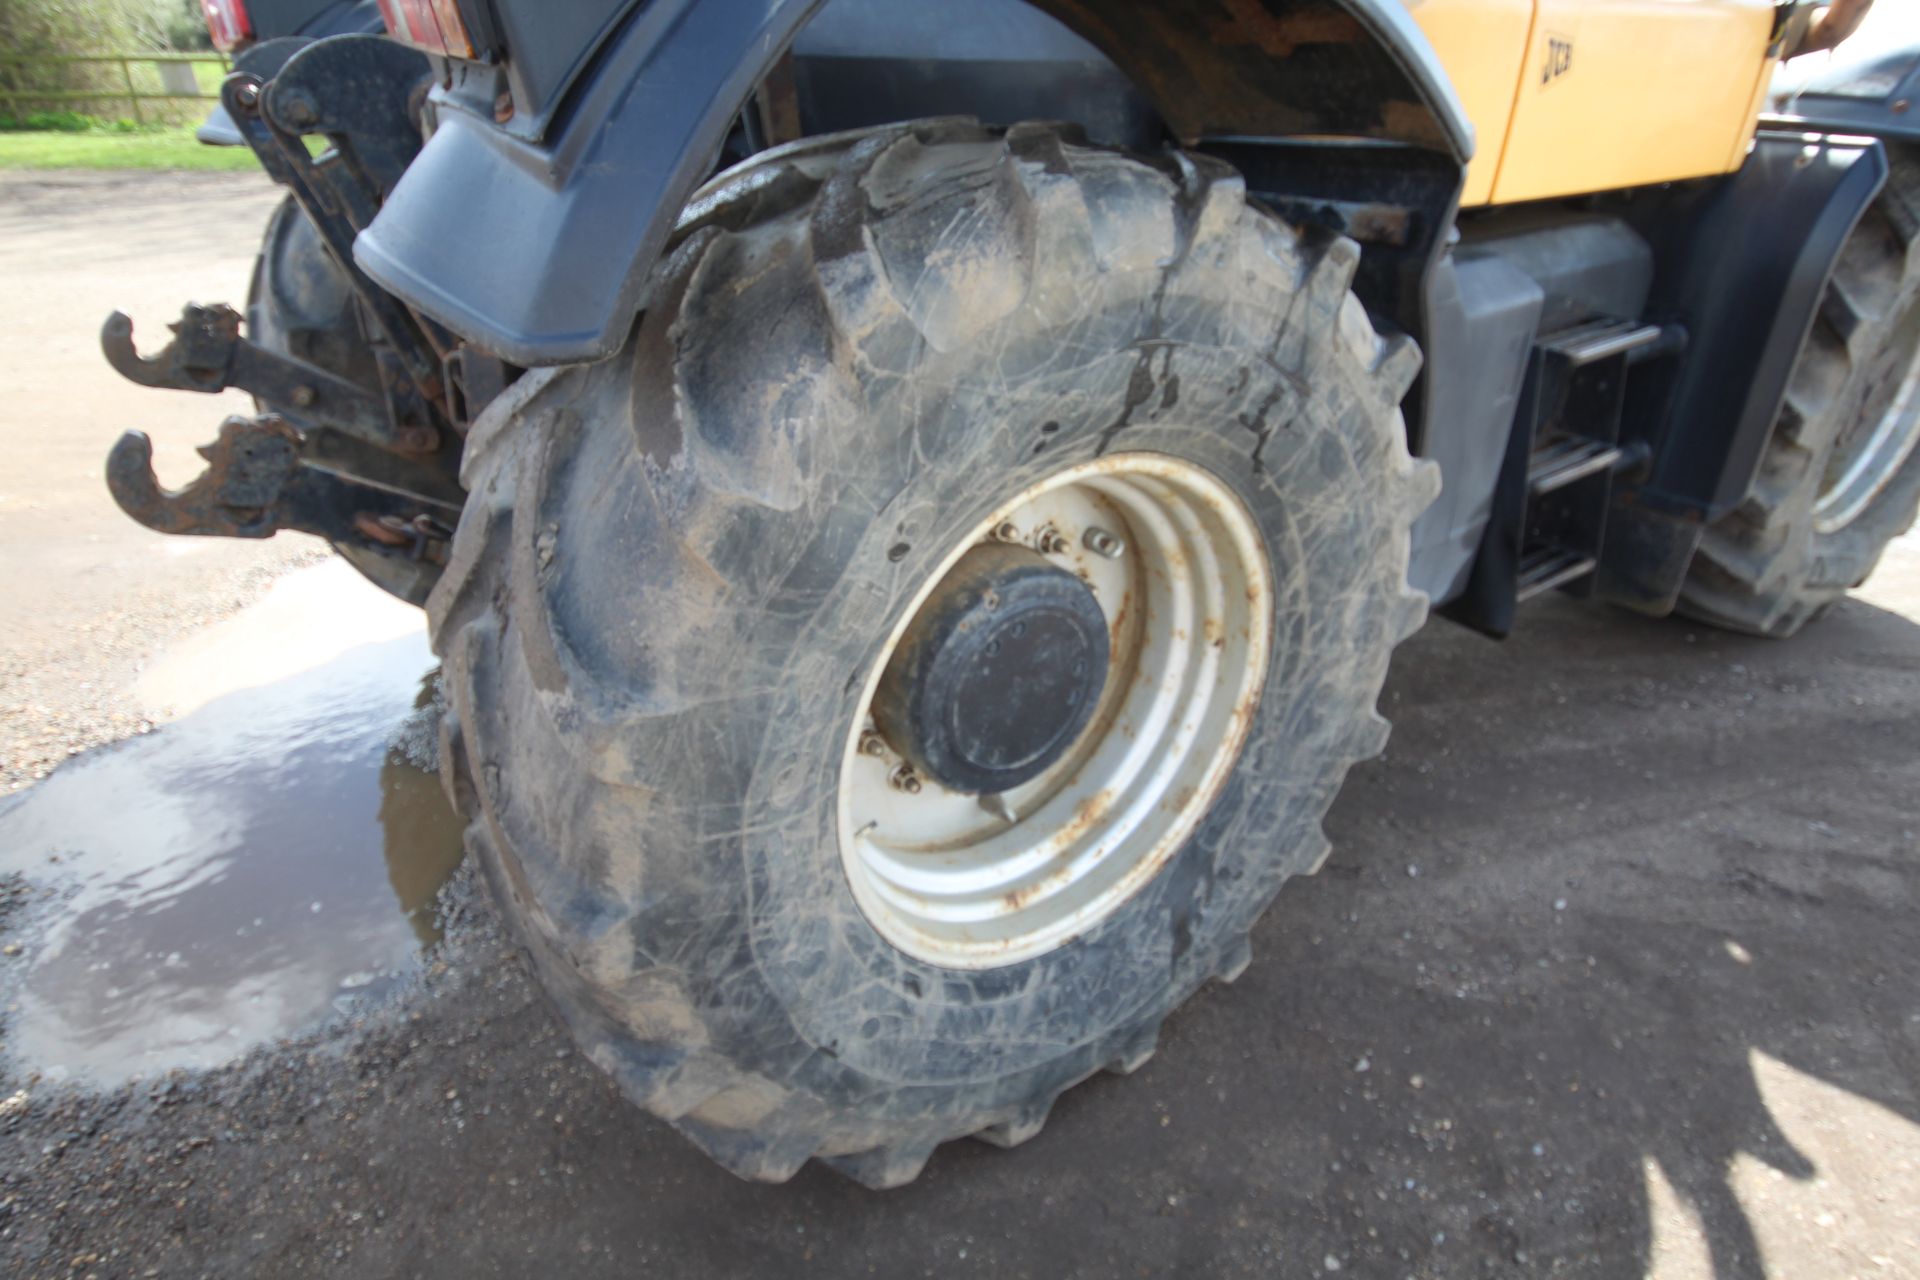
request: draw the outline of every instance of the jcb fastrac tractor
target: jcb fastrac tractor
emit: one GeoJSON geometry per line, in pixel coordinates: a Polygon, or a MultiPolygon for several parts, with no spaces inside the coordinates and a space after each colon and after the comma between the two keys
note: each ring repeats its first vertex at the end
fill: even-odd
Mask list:
{"type": "Polygon", "coordinates": [[[1386,741],[1375,703],[1391,652],[1430,612],[1499,638],[1526,599],[1550,590],[1786,637],[1862,579],[1920,503],[1920,249],[1920,53],[1837,73],[1766,113],[1779,61],[1845,37],[1865,0],[1070,0],[392,0],[356,7],[208,0],[215,33],[241,50],[204,137],[250,147],[288,197],[271,224],[245,308],[190,306],[164,349],[143,357],[119,314],[102,334],[113,366],[153,387],[249,390],[260,412],[222,423],[200,480],[164,491],[139,433],[114,447],[107,483],[129,515],[163,532],[263,537],[285,528],[321,535],[380,587],[426,608],[448,695],[441,765],[475,857],[573,1033],[624,1091],[743,1177],[784,1180],[812,1157],[876,1188],[912,1180],[937,1144],[967,1134],[1010,1146],[1035,1134],[1059,1093],[1094,1072],[1137,1068],[1176,1005],[1249,965],[1249,931],[1284,882],[1328,856],[1321,820],[1349,768],[1386,741]]]}

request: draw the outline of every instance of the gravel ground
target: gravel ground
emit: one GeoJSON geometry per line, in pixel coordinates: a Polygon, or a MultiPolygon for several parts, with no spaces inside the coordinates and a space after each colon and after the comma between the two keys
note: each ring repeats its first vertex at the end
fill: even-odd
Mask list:
{"type": "MultiPolygon", "coordinates": [[[[1066,1096],[1039,1137],[1010,1153],[963,1141],[943,1148],[912,1187],[875,1195],[811,1166],[785,1188],[739,1184],[625,1102],[569,1045],[465,870],[442,891],[443,941],[386,1002],[221,1068],[91,1093],[38,1078],[30,1062],[0,1073],[0,1271],[31,1276],[689,1274],[1096,1276],[1204,1274],[1810,1276],[1920,1276],[1920,859],[1920,540],[1909,534],[1865,589],[1793,643],[1757,642],[1554,598],[1532,606],[1504,646],[1435,623],[1401,650],[1382,705],[1397,727],[1386,758],[1357,770],[1329,819],[1336,852],[1321,877],[1291,887],[1254,935],[1254,965],[1233,987],[1208,989],[1170,1022],[1156,1057],[1131,1078],[1101,1077],[1066,1096]]],[[[68,336],[36,316],[0,375],[42,387],[31,413],[10,403],[0,427],[12,449],[60,419],[86,446],[9,470],[1,503],[0,757],[25,773],[145,723],[125,681],[148,653],[312,552],[275,543],[177,555],[117,518],[87,486],[114,431],[165,397],[126,400],[68,336]]],[[[98,293],[207,269],[235,297],[236,254],[209,266],[201,229],[266,213],[268,194],[225,178],[91,188],[71,197],[0,187],[0,262],[61,274],[59,249],[114,230],[128,202],[159,227],[139,261],[80,282],[98,293]]],[[[58,880],[42,871],[0,882],[0,932],[59,908],[58,880]]],[[[174,438],[199,439],[215,415],[194,402],[174,438]]],[[[192,285],[135,317],[158,320],[192,285]]]]}
{"type": "Polygon", "coordinates": [[[151,718],[119,694],[155,647],[231,612],[287,568],[325,555],[323,544],[295,534],[252,545],[221,539],[161,539],[118,514],[101,480],[107,450],[123,430],[138,427],[153,436],[163,479],[178,485],[196,472],[191,447],[210,439],[221,415],[250,411],[246,396],[153,392],[120,380],[99,355],[97,330],[113,308],[133,316],[141,342],[158,347],[187,299],[242,302],[261,229],[278,196],[270,184],[255,175],[0,173],[0,279],[6,282],[0,349],[0,439],[8,462],[0,475],[0,793],[21,788],[70,756],[150,727],[151,718]]]}

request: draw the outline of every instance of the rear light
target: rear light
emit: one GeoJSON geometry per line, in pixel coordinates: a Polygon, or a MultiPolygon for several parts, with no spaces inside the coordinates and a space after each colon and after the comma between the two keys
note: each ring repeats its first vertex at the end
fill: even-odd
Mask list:
{"type": "Polygon", "coordinates": [[[475,49],[455,0],[377,0],[388,34],[399,40],[432,53],[463,58],[475,57],[475,49]]]}
{"type": "Polygon", "coordinates": [[[202,9],[213,46],[221,52],[231,52],[253,38],[254,33],[244,0],[202,0],[202,9]]]}

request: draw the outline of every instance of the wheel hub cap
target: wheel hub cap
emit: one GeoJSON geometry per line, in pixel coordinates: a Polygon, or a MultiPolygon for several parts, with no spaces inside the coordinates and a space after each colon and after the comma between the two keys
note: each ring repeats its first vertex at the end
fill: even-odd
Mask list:
{"type": "Polygon", "coordinates": [[[1032,780],[1058,760],[1091,720],[1105,680],[1109,656],[1108,622],[1087,583],[1030,548],[996,542],[971,549],[945,576],[909,626],[883,676],[872,709],[879,733],[922,775],[959,794],[998,793],[1032,780]]]}

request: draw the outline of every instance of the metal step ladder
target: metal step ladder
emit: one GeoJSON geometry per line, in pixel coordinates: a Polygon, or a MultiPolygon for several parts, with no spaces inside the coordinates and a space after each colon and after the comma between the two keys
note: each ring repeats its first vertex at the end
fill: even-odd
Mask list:
{"type": "Polygon", "coordinates": [[[1636,352],[1658,345],[1664,333],[1660,325],[1602,318],[1545,336],[1536,345],[1539,390],[1552,397],[1551,404],[1536,400],[1533,444],[1527,460],[1525,533],[1520,554],[1516,601],[1523,601],[1551,590],[1587,586],[1598,565],[1614,474],[1639,460],[1639,451],[1620,446],[1619,435],[1626,368],[1636,352]]]}
{"type": "Polygon", "coordinates": [[[1686,335],[1676,327],[1601,316],[1539,337],[1534,347],[1481,559],[1490,567],[1470,587],[1471,605],[1449,610],[1462,621],[1499,636],[1511,628],[1514,605],[1554,589],[1589,594],[1598,569],[1615,478],[1641,464],[1649,452],[1643,442],[1622,443],[1621,425],[1629,367],[1646,359],[1679,353],[1686,335]]]}

